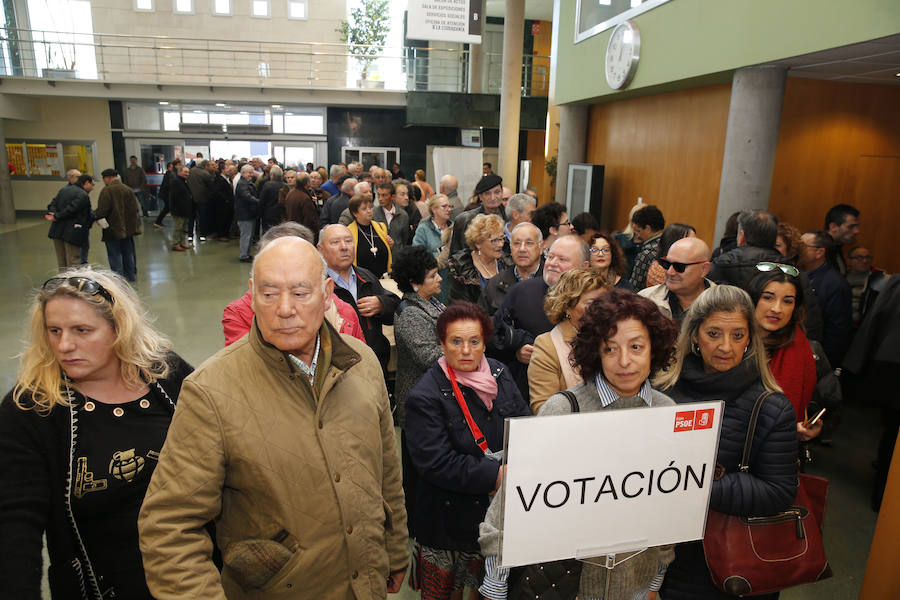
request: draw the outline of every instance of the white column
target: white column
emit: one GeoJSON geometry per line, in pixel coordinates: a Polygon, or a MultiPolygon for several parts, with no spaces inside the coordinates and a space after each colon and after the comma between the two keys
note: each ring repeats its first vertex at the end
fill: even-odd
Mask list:
{"type": "Polygon", "coordinates": [[[519,140],[523,50],[524,44],[524,0],[506,0],[505,4],[506,8],[504,24],[503,58],[500,117],[498,169],[506,187],[515,190],[518,171],[518,152],[519,140]]]}
{"type": "Polygon", "coordinates": [[[16,221],[9,171],[7,167],[8,162],[8,158],[5,145],[5,125],[4,120],[0,117],[0,224],[14,224],[16,221]]]}
{"type": "Polygon", "coordinates": [[[561,204],[566,205],[568,165],[572,163],[581,163],[585,162],[586,145],[588,133],[588,123],[589,107],[585,105],[574,105],[568,104],[560,106],[560,119],[557,161],[556,193],[555,200],[561,204]]]}

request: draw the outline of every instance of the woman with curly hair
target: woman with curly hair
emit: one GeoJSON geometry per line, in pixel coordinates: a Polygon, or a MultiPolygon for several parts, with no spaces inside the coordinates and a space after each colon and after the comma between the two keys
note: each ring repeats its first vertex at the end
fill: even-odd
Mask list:
{"type": "Polygon", "coordinates": [[[46,534],[50,563],[49,580],[52,597],[98,600],[113,597],[152,600],[145,581],[138,541],[137,517],[167,432],[181,385],[192,368],[171,351],[171,343],[151,326],[134,290],[122,278],[109,271],[86,267],[68,270],[44,283],[31,304],[30,339],[22,354],[16,385],[0,405],[0,476],[8,483],[0,488],[0,528],[4,538],[0,554],[0,598],[36,598],[40,596],[43,538],[46,534]]]}
{"type": "Polygon", "coordinates": [[[788,223],[780,222],[778,225],[778,231],[776,239],[775,249],[784,256],[786,261],[795,264],[803,246],[800,230],[788,223]]]}
{"type": "MultiPolygon", "coordinates": [[[[578,407],[578,412],[586,412],[674,405],[674,401],[666,395],[650,387],[650,377],[671,362],[678,327],[660,312],[654,303],[627,290],[613,289],[600,295],[586,310],[573,343],[571,362],[584,381],[570,390],[578,407]]],[[[656,598],[668,565],[675,555],[671,546],[650,547],[645,552],[616,555],[617,566],[612,571],[586,561],[583,566],[578,593],[578,598],[656,598]],[[608,595],[603,595],[608,583],[610,577],[608,595]]],[[[506,597],[506,587],[516,583],[508,580],[508,570],[497,567],[502,518],[501,502],[494,501],[491,505],[481,526],[480,544],[485,558],[485,579],[480,591],[487,598],[506,597]]],[[[538,416],[567,414],[572,412],[572,402],[562,393],[551,396],[539,411],[538,416]]],[[[496,496],[502,497],[502,489],[496,496]]]]}
{"type": "Polygon", "coordinates": [[[574,339],[586,309],[606,290],[611,288],[604,278],[589,269],[575,268],[562,273],[557,284],[548,291],[543,308],[553,326],[552,330],[535,338],[533,352],[528,367],[528,378],[531,410],[536,414],[549,397],[562,390],[572,388],[582,383],[581,377],[572,367],[569,360],[574,339]]]}
{"type": "Polygon", "coordinates": [[[461,300],[477,304],[489,279],[513,264],[510,258],[503,253],[505,238],[503,220],[497,215],[479,214],[471,221],[464,234],[469,247],[450,256],[449,267],[452,279],[450,293],[451,302],[461,300]]]}
{"type": "Polygon", "coordinates": [[[612,236],[606,233],[600,232],[594,234],[589,246],[590,256],[590,267],[612,286],[632,292],[632,287],[628,279],[625,275],[627,266],[625,256],[621,248],[612,236]]]}

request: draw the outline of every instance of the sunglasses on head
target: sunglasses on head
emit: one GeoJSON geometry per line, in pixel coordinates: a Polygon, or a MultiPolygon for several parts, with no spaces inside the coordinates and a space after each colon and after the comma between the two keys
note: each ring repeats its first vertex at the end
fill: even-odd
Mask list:
{"type": "Polygon", "coordinates": [[[52,291],[63,285],[67,285],[77,290],[93,296],[99,295],[106,299],[111,305],[114,302],[112,296],[104,287],[94,280],[84,277],[72,276],[74,277],[56,277],[48,279],[42,286],[42,290],[52,291]]]}
{"type": "Polygon", "coordinates": [[[787,275],[794,277],[799,277],[799,270],[794,266],[785,264],[770,262],[761,262],[756,265],[757,270],[763,272],[770,272],[778,269],[787,275]]]}
{"type": "Polygon", "coordinates": [[[684,273],[687,267],[693,265],[702,264],[708,261],[699,261],[686,263],[680,262],[671,261],[667,259],[663,258],[658,258],[657,261],[660,266],[666,271],[671,267],[678,273],[684,273]]]}

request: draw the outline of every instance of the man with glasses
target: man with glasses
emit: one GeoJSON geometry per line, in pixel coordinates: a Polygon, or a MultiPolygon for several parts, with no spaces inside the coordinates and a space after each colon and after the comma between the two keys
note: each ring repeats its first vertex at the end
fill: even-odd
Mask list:
{"type": "Polygon", "coordinates": [[[677,241],[671,246],[667,256],[656,260],[665,270],[665,282],[642,290],[638,294],[653,301],[663,314],[680,322],[689,307],[704,290],[717,284],[706,278],[710,268],[710,248],[701,238],[689,237],[677,241]]]}
{"type": "Polygon", "coordinates": [[[862,320],[871,308],[890,276],[886,276],[884,271],[872,267],[873,256],[867,248],[858,245],[850,251],[848,255],[846,279],[851,289],[853,322],[854,328],[858,328],[862,320]]]}
{"type": "Polygon", "coordinates": [[[839,367],[852,337],[852,313],[851,292],[848,283],[832,265],[827,262],[827,253],[834,243],[830,235],[824,231],[808,231],[801,236],[802,245],[798,259],[799,267],[805,271],[811,286],[819,302],[824,322],[824,328],[821,342],[832,367],[839,367]]]}
{"type": "Polygon", "coordinates": [[[511,287],[520,281],[542,276],[544,263],[542,249],[542,237],[539,229],[530,222],[521,222],[512,229],[510,248],[514,265],[503,270],[488,281],[482,294],[479,302],[483,310],[489,315],[493,315],[500,307],[507,293],[511,287]]]}
{"type": "Polygon", "coordinates": [[[495,330],[491,343],[490,354],[508,365],[524,399],[529,400],[529,389],[527,379],[527,366],[531,360],[534,339],[539,335],[550,331],[553,326],[547,317],[543,307],[547,291],[557,284],[562,273],[576,267],[589,268],[590,256],[588,245],[578,236],[567,235],[556,240],[546,257],[542,277],[535,277],[521,281],[512,286],[493,317],[495,330]]]}

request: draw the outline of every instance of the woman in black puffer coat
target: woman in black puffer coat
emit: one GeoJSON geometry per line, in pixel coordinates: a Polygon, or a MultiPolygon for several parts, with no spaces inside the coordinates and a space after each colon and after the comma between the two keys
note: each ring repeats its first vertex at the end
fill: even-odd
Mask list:
{"type": "MultiPolygon", "coordinates": [[[[717,456],[716,472],[711,491],[710,508],[728,514],[746,516],[770,515],[786,509],[795,498],[798,481],[797,450],[797,433],[793,408],[781,391],[769,370],[762,338],[755,324],[753,303],[745,291],[732,286],[723,285],[707,289],[692,305],[683,322],[677,349],[676,363],[655,383],[678,403],[720,400],[725,402],[717,456]],[[752,410],[759,396],[766,391],[772,392],[764,403],[759,416],[750,456],[750,473],[739,472],[738,468],[752,410]]],[[[701,542],[688,542],[677,545],[675,558],[668,568],[660,595],[667,600],[727,599],[735,597],[714,588],[706,563],[701,542]]],[[[753,598],[777,598],[776,594],[753,598]]]]}

